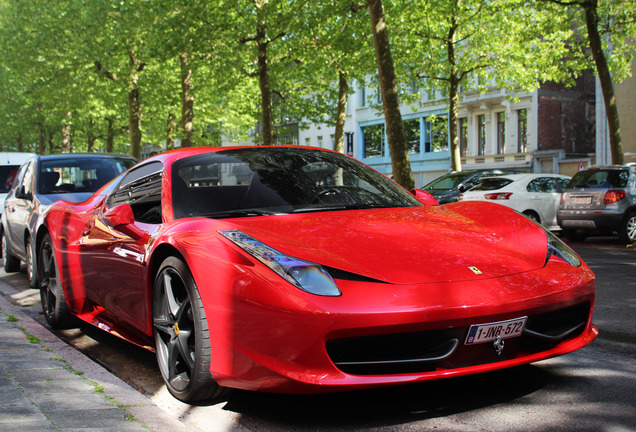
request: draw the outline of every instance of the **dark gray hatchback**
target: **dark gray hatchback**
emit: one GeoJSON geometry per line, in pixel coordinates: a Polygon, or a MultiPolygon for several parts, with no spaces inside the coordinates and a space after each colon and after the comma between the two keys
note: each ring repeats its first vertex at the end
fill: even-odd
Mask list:
{"type": "Polygon", "coordinates": [[[590,234],[613,235],[618,235],[622,242],[629,243],[636,241],[636,164],[631,163],[623,166],[600,166],[579,171],[570,181],[562,195],[560,207],[557,216],[557,220],[567,238],[571,240],[583,240],[590,234]]]}

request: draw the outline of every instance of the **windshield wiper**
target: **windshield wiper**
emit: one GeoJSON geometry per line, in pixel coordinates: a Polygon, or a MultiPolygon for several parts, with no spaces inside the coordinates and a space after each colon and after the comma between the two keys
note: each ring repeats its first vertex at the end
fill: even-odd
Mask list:
{"type": "Polygon", "coordinates": [[[333,205],[324,205],[310,206],[298,207],[293,210],[292,213],[319,212],[331,211],[350,210],[361,210],[365,209],[386,208],[390,208],[395,207],[391,205],[373,204],[335,204],[333,205]]]}
{"type": "Polygon", "coordinates": [[[228,218],[243,217],[263,216],[287,214],[286,212],[263,210],[265,209],[236,209],[234,210],[229,210],[197,215],[195,216],[208,217],[218,219],[228,218]]]}

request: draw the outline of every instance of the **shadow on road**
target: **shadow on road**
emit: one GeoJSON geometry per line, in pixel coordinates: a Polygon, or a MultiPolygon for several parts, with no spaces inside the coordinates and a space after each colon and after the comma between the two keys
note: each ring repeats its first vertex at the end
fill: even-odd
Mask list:
{"type": "Polygon", "coordinates": [[[560,379],[541,368],[527,365],[510,369],[478,375],[395,387],[333,394],[296,396],[238,391],[232,393],[224,409],[242,414],[242,423],[252,417],[294,430],[301,429],[311,424],[312,430],[351,426],[359,429],[365,426],[372,427],[395,425],[451,415],[514,400],[534,392],[560,379]]]}

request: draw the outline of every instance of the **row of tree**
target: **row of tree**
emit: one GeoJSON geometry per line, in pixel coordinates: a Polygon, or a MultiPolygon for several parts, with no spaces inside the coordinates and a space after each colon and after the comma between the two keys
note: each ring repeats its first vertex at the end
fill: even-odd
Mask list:
{"type": "Polygon", "coordinates": [[[379,84],[395,179],[407,187],[413,186],[400,112],[399,102],[409,102],[409,91],[414,85],[427,90],[442,90],[448,97],[452,167],[461,170],[456,125],[459,88],[493,83],[503,88],[532,90],[542,81],[571,82],[583,68],[595,67],[601,79],[610,125],[614,162],[622,162],[618,117],[611,85],[628,75],[634,45],[636,0],[334,0],[72,0],[0,0],[0,143],[4,150],[19,150],[46,153],[76,151],[127,151],[139,158],[142,142],[166,142],[169,149],[180,138],[182,146],[218,144],[222,136],[238,140],[256,131],[262,144],[273,144],[287,125],[297,122],[325,122],[334,126],[337,148],[342,149],[347,96],[353,82],[379,84]]]}

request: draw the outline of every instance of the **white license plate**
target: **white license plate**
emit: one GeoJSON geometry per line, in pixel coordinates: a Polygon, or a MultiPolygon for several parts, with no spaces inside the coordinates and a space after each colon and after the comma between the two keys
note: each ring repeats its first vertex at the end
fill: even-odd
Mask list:
{"type": "Polygon", "coordinates": [[[493,341],[500,337],[504,339],[520,336],[524,329],[527,317],[523,317],[515,319],[491,323],[471,325],[465,343],[466,345],[483,343],[493,341]]]}
{"type": "Polygon", "coordinates": [[[577,205],[587,205],[591,204],[592,200],[592,198],[590,197],[573,197],[572,200],[572,204],[577,205]]]}

